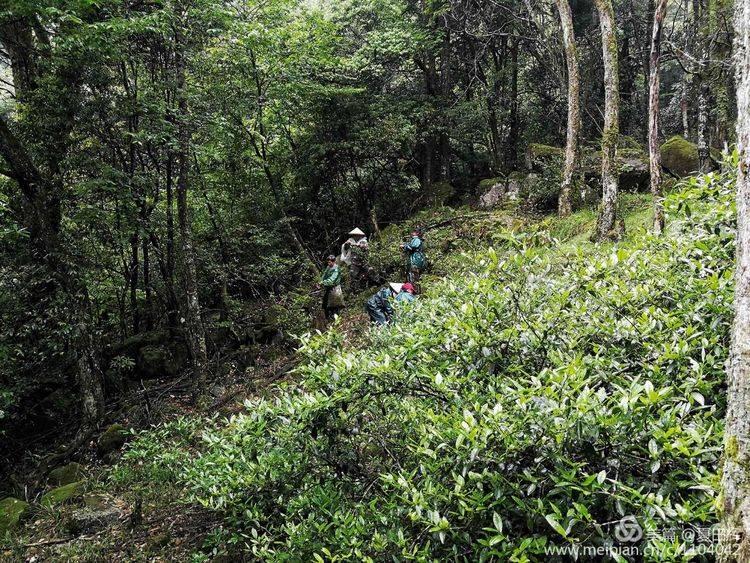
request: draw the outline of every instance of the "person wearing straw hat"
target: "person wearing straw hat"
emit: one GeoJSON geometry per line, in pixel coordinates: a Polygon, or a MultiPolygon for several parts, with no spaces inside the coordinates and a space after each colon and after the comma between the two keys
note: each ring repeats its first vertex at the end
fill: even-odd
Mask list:
{"type": "Polygon", "coordinates": [[[372,322],[379,326],[387,324],[393,316],[394,311],[392,305],[391,300],[400,293],[404,284],[398,283],[389,283],[389,285],[383,288],[376,293],[365,303],[365,308],[372,322]]]}
{"type": "Polygon", "coordinates": [[[350,291],[355,292],[364,287],[368,277],[367,254],[369,247],[369,243],[365,233],[360,228],[356,228],[349,232],[349,238],[342,245],[341,249],[340,262],[349,265],[350,291]]]}

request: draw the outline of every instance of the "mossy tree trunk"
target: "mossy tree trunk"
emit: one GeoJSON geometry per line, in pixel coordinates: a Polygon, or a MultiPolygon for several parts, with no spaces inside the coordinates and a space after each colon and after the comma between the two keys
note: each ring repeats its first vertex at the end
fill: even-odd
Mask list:
{"type": "Polygon", "coordinates": [[[187,197],[190,185],[190,172],[191,138],[186,75],[186,38],[181,27],[183,22],[178,22],[176,33],[175,69],[176,75],[176,91],[178,110],[178,122],[177,127],[178,145],[177,160],[178,168],[177,191],[177,210],[181,247],[182,277],[184,296],[184,325],[193,375],[194,396],[198,397],[203,391],[208,364],[205,334],[198,291],[196,260],[192,237],[192,224],[187,197]]]}
{"type": "Polygon", "coordinates": [[[662,27],[667,7],[667,0],[659,0],[654,11],[649,68],[649,108],[648,115],[649,130],[648,137],[649,141],[650,185],[653,198],[654,215],[653,220],[653,231],[657,234],[662,234],[665,224],[665,219],[663,205],[661,164],[661,156],[659,140],[659,122],[660,64],[662,27]]]}
{"type": "Polygon", "coordinates": [[[737,183],[737,243],[734,308],[735,314],[727,376],[728,380],[724,459],[722,482],[722,522],[725,532],[721,536],[720,561],[750,561],[750,0],[737,0],[735,9],[737,72],[737,94],[738,110],[737,133],[739,160],[737,183]]]}
{"type": "MultiPolygon", "coordinates": [[[[73,107],[68,106],[63,126],[46,140],[55,149],[49,149],[46,163],[40,165],[32,150],[15,131],[14,123],[6,111],[0,112],[0,155],[5,162],[3,173],[17,183],[20,192],[19,219],[29,235],[29,259],[46,269],[46,279],[40,283],[36,298],[41,299],[54,293],[61,294],[65,301],[66,314],[64,318],[70,327],[64,344],[75,360],[75,376],[81,409],[80,426],[72,444],[59,457],[66,457],[85,442],[98,425],[104,413],[104,390],[96,343],[92,335],[93,311],[85,281],[65,256],[62,232],[63,217],[62,194],[65,186],[59,173],[60,159],[66,152],[59,149],[69,142],[68,135],[72,125],[73,107]]],[[[34,15],[27,17],[9,18],[0,25],[0,44],[9,58],[16,99],[21,102],[33,98],[37,85],[48,77],[41,73],[49,71],[49,67],[38,59],[46,52],[47,38],[41,41],[39,32],[32,33],[34,15]]],[[[72,91],[77,87],[75,72],[69,71],[55,77],[63,79],[72,91]]]]}
{"type": "Polygon", "coordinates": [[[699,61],[699,67],[696,74],[698,95],[697,104],[697,143],[698,149],[699,171],[704,174],[709,171],[711,165],[710,161],[709,142],[708,136],[709,132],[709,104],[710,88],[709,61],[710,51],[708,46],[709,38],[707,31],[706,7],[702,0],[694,0],[693,7],[693,12],[696,48],[695,56],[699,61]]]}
{"type": "Polygon", "coordinates": [[[563,217],[571,215],[573,208],[573,194],[577,166],[579,158],[578,142],[580,133],[580,76],[577,47],[574,33],[572,13],[568,0],[555,0],[561,23],[568,76],[568,87],[567,100],[568,104],[567,127],[567,134],[562,184],[558,204],[559,215],[563,217]]]}
{"type": "Polygon", "coordinates": [[[504,163],[506,171],[514,171],[517,167],[518,143],[519,136],[518,87],[519,67],[518,63],[519,49],[519,38],[511,38],[510,43],[510,82],[508,106],[509,112],[509,123],[507,140],[505,146],[505,152],[504,163]]]}
{"type": "Polygon", "coordinates": [[[594,238],[600,241],[608,238],[615,239],[621,236],[622,228],[616,229],[618,189],[617,155],[619,131],[619,98],[618,53],[614,11],[611,0],[594,0],[599,16],[602,39],[605,96],[604,125],[602,140],[602,200],[594,238]]]}
{"type": "MultiPolygon", "coordinates": [[[[443,39],[440,60],[440,92],[442,107],[447,108],[451,106],[451,90],[452,86],[451,69],[451,31],[447,13],[442,16],[443,24],[443,39]]],[[[443,125],[443,129],[440,134],[440,162],[439,175],[440,181],[449,181],[451,173],[451,152],[449,131],[451,126],[447,117],[446,121],[443,125]]],[[[373,227],[378,224],[374,222],[373,227]]]]}

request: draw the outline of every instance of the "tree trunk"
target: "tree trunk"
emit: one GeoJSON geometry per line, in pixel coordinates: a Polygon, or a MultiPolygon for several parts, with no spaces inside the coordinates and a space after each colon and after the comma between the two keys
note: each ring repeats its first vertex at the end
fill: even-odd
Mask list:
{"type": "Polygon", "coordinates": [[[131,237],[130,243],[131,245],[131,261],[129,269],[129,286],[132,320],[133,333],[136,334],[140,331],[140,318],[137,295],[137,290],[140,272],[139,271],[139,236],[135,232],[131,237]]]}
{"type": "Polygon", "coordinates": [[[445,181],[449,180],[451,172],[451,155],[449,130],[450,126],[448,115],[448,110],[450,106],[451,82],[451,40],[450,29],[447,15],[443,15],[444,27],[444,37],[441,51],[440,90],[442,101],[444,128],[440,135],[440,180],[445,181]]]}
{"type": "Polygon", "coordinates": [[[727,373],[728,382],[722,484],[722,524],[725,532],[720,535],[720,561],[750,561],[750,0],[737,0],[735,7],[737,99],[738,107],[737,133],[739,160],[737,183],[737,243],[734,308],[735,314],[727,373]]]}
{"type": "Polygon", "coordinates": [[[605,105],[605,114],[602,144],[602,200],[595,235],[595,240],[616,239],[622,235],[623,226],[617,227],[618,172],[616,162],[619,132],[619,100],[618,57],[615,18],[611,0],[594,0],[599,15],[602,40],[604,71],[605,105]]]}
{"type": "MultiPolygon", "coordinates": [[[[708,81],[708,77],[704,75],[704,69],[698,76],[699,87],[698,100],[698,117],[697,146],[699,166],[699,172],[704,173],[710,171],[710,154],[708,134],[709,126],[709,101],[710,89],[708,81]]],[[[702,62],[707,65],[705,57],[702,62]]]]}
{"type": "Polygon", "coordinates": [[[505,148],[505,167],[506,171],[511,171],[516,169],[517,161],[519,131],[518,108],[518,64],[519,40],[516,38],[511,40],[510,51],[510,61],[511,65],[510,72],[509,115],[509,129],[507,141],[505,148]]]}
{"type": "MultiPolygon", "coordinates": [[[[643,130],[643,141],[648,146],[649,131],[648,120],[650,100],[649,94],[650,90],[649,80],[651,75],[650,53],[650,49],[644,49],[643,71],[644,81],[643,101],[642,114],[646,116],[646,121],[643,130]]],[[[656,9],[654,0],[648,0],[647,15],[647,20],[644,29],[648,29],[648,24],[651,23],[653,28],[653,23],[656,9]]]]}
{"type": "Polygon", "coordinates": [[[562,184],[558,205],[559,215],[563,217],[571,215],[573,208],[573,194],[578,157],[578,142],[580,131],[580,80],[578,56],[571,9],[568,0],[555,0],[561,23],[568,76],[568,101],[567,134],[562,184]]]}
{"type": "Polygon", "coordinates": [[[173,170],[173,155],[170,149],[167,153],[165,185],[166,195],[166,271],[165,282],[167,298],[167,320],[170,331],[176,331],[178,323],[178,311],[179,307],[175,287],[175,248],[174,207],[173,170]]]}
{"type": "Polygon", "coordinates": [[[682,129],[682,134],[685,140],[690,140],[689,115],[688,107],[689,87],[688,79],[686,75],[681,82],[681,95],[680,106],[682,129]]]}
{"type": "Polygon", "coordinates": [[[184,325],[193,374],[194,397],[200,395],[205,381],[208,362],[204,328],[201,316],[201,308],[199,300],[195,254],[192,239],[192,229],[190,213],[187,197],[189,188],[190,162],[190,147],[191,139],[186,80],[186,65],[184,53],[184,44],[178,36],[175,58],[178,108],[178,141],[179,147],[177,155],[178,167],[177,196],[178,223],[181,245],[182,278],[184,294],[184,325]]]}
{"type": "Polygon", "coordinates": [[[149,249],[150,243],[147,237],[145,235],[142,239],[143,273],[143,280],[145,299],[145,314],[146,330],[151,331],[153,328],[154,317],[151,278],[150,252],[149,249]]]}
{"type": "Polygon", "coordinates": [[[693,0],[693,17],[695,49],[694,56],[699,60],[700,66],[696,75],[698,95],[697,130],[697,146],[699,166],[699,171],[703,173],[708,172],[710,168],[709,135],[709,111],[710,81],[709,68],[708,35],[705,28],[709,25],[706,17],[707,9],[700,0],[693,0]]]}
{"type": "MultiPolygon", "coordinates": [[[[49,151],[47,167],[43,169],[38,166],[28,149],[14,133],[6,113],[0,115],[0,153],[8,168],[7,173],[19,186],[22,196],[22,222],[28,231],[32,257],[47,270],[49,281],[44,282],[44,291],[62,293],[66,303],[67,322],[74,328],[66,345],[73,351],[76,366],[75,375],[81,409],[80,426],[76,438],[64,455],[74,452],[97,427],[104,411],[104,393],[96,348],[90,324],[93,316],[87,289],[83,281],[64,259],[61,247],[62,208],[60,195],[64,189],[62,183],[55,175],[64,152],[59,146],[49,151]]],[[[0,42],[10,61],[16,97],[22,101],[33,94],[37,82],[41,79],[36,58],[45,49],[35,44],[32,32],[33,23],[27,17],[11,18],[0,23],[0,42]]],[[[66,133],[73,116],[68,116],[69,122],[60,130],[66,133]]]]}
{"type": "Polygon", "coordinates": [[[662,27],[667,7],[667,0],[659,0],[654,12],[649,69],[649,106],[648,117],[649,129],[650,185],[653,198],[654,213],[653,222],[653,231],[657,234],[662,234],[665,224],[663,201],[661,167],[661,158],[659,140],[659,107],[660,79],[659,70],[660,64],[662,27]]]}

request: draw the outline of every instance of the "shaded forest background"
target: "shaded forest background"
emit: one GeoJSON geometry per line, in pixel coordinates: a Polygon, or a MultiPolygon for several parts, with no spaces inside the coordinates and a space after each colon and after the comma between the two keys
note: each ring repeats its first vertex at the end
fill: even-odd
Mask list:
{"type": "MultiPolygon", "coordinates": [[[[281,0],[235,3],[210,0],[67,2],[18,1],[0,11],[0,55],[3,60],[0,144],[0,417],[5,465],[21,452],[43,451],[54,438],[76,446],[86,441],[127,391],[158,375],[189,373],[198,399],[214,376],[254,364],[263,345],[292,346],[292,335],[308,330],[318,304],[311,289],[324,255],[336,250],[345,232],[357,225],[373,235],[431,205],[473,203],[482,180],[513,176],[546,146],[563,147],[567,121],[566,68],[558,16],[552,4],[525,1],[354,0],[315,3],[281,0]]],[[[663,37],[661,117],[663,139],[682,135],[704,153],[731,145],[735,118],[730,2],[722,0],[670,1],[663,37]]],[[[622,146],[645,147],[648,124],[648,76],[653,2],[615,1],[617,24],[622,146]]],[[[592,148],[600,145],[604,114],[603,65],[598,17],[591,1],[571,1],[581,69],[582,144],[592,148]]]]}

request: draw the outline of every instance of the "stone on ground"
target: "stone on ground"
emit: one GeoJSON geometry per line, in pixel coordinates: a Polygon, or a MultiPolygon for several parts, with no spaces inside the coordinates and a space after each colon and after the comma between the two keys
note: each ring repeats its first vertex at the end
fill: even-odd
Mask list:
{"type": "Polygon", "coordinates": [[[72,462],[64,466],[56,468],[49,473],[49,481],[51,484],[60,486],[69,484],[81,480],[84,474],[84,468],[80,463],[72,462]]]}
{"type": "Polygon", "coordinates": [[[123,513],[117,508],[113,507],[106,507],[99,509],[87,507],[75,510],[68,516],[65,522],[65,527],[71,534],[78,534],[108,527],[118,522],[123,513]]]}
{"type": "Polygon", "coordinates": [[[29,509],[29,504],[21,500],[12,497],[8,497],[0,501],[0,536],[3,536],[8,531],[17,527],[22,520],[28,515],[29,509]]]}
{"type": "Polygon", "coordinates": [[[109,454],[118,450],[124,445],[129,435],[128,429],[118,424],[112,424],[99,438],[97,444],[97,448],[100,455],[104,455],[109,454]]]}
{"type": "Polygon", "coordinates": [[[59,487],[53,488],[43,495],[41,499],[41,503],[43,506],[50,507],[70,502],[79,498],[83,495],[84,488],[84,484],[82,481],[78,481],[59,487]]]}

